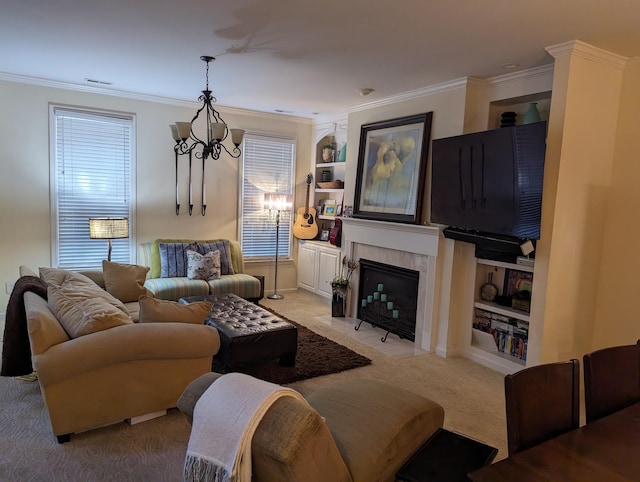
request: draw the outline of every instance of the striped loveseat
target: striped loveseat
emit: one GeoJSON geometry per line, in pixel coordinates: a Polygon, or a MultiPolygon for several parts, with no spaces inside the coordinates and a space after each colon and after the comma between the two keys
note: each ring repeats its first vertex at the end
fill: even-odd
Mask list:
{"type": "Polygon", "coordinates": [[[141,244],[139,248],[139,263],[151,268],[144,286],[152,292],[156,298],[176,301],[183,297],[233,293],[246,299],[256,302],[262,297],[264,289],[260,280],[254,276],[244,273],[244,262],[242,252],[238,241],[221,239],[213,240],[156,239],[155,241],[141,244]],[[166,264],[166,252],[170,250],[180,252],[184,245],[195,242],[200,243],[219,243],[221,247],[221,254],[223,258],[227,248],[230,259],[232,274],[222,274],[220,278],[209,281],[190,279],[185,276],[167,276],[167,268],[163,269],[163,260],[166,264]],[[161,248],[165,257],[161,256],[161,248]]]}

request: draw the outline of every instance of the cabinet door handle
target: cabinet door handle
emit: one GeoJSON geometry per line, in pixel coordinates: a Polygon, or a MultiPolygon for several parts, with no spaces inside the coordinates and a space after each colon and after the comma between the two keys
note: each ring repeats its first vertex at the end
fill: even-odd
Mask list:
{"type": "Polygon", "coordinates": [[[486,198],[484,193],[485,181],[485,145],[486,144],[482,143],[481,149],[481,208],[485,208],[486,202],[486,198]]]}
{"type": "Polygon", "coordinates": [[[464,185],[462,159],[462,148],[459,148],[458,157],[459,166],[458,170],[459,178],[461,209],[466,209],[466,194],[464,185]]]}
{"type": "Polygon", "coordinates": [[[471,190],[472,204],[472,208],[475,209],[476,207],[475,180],[474,182],[474,167],[473,163],[474,159],[474,148],[472,145],[470,148],[470,178],[471,190]]]}

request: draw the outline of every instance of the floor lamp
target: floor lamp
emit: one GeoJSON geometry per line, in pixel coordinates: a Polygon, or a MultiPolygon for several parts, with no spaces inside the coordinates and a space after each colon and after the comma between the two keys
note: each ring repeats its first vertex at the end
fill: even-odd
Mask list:
{"type": "Polygon", "coordinates": [[[274,290],[273,294],[267,296],[268,299],[283,299],[282,295],[278,294],[277,290],[278,268],[278,252],[279,240],[280,220],[281,212],[286,211],[290,211],[292,207],[292,194],[266,193],[265,192],[263,206],[265,210],[275,211],[276,215],[276,239],[275,262],[275,267],[274,290]]]}
{"type": "Polygon", "coordinates": [[[129,238],[129,231],[128,218],[90,218],[89,223],[90,239],[108,239],[108,261],[111,261],[112,246],[111,239],[129,238]]]}

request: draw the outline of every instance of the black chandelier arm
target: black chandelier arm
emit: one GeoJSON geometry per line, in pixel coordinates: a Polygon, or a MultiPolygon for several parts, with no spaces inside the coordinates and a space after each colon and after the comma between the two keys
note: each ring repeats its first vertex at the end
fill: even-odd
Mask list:
{"type": "Polygon", "coordinates": [[[234,158],[239,158],[241,154],[241,151],[238,146],[234,146],[234,147],[230,152],[224,144],[220,144],[220,145],[228,155],[234,158]]]}
{"type": "Polygon", "coordinates": [[[206,127],[207,133],[207,140],[209,135],[209,120],[208,122],[209,114],[209,107],[206,102],[205,102],[201,108],[197,110],[195,115],[191,121],[191,126],[190,135],[189,139],[193,141],[193,143],[190,148],[192,150],[195,146],[199,144],[204,146],[208,143],[196,136],[193,130],[193,124],[198,118],[201,112],[207,107],[207,123],[206,127]]]}

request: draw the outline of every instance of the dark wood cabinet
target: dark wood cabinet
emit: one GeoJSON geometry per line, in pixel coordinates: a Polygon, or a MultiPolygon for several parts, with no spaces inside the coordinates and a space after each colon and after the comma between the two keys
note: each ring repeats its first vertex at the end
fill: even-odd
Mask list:
{"type": "Polygon", "coordinates": [[[433,141],[432,156],[431,221],[459,228],[512,236],[538,238],[539,230],[546,123],[542,122],[446,138],[433,141]]]}

